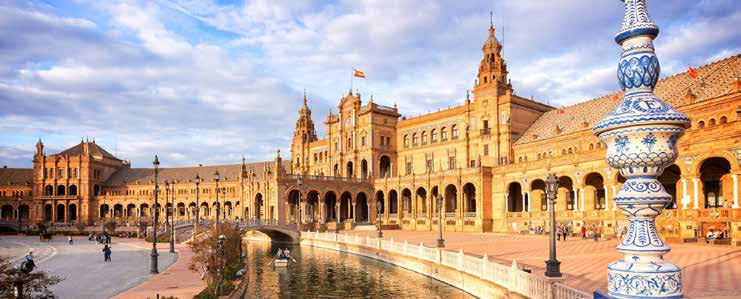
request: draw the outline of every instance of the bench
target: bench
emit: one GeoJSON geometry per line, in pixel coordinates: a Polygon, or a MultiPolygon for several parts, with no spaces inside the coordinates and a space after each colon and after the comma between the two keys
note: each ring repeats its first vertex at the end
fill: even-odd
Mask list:
{"type": "Polygon", "coordinates": [[[731,243],[732,239],[728,238],[722,238],[720,239],[711,239],[709,240],[709,244],[714,245],[731,245],[731,243]]]}

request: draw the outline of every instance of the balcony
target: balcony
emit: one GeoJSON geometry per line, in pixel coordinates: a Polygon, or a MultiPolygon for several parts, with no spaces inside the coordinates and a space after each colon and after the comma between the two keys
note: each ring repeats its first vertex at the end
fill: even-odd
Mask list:
{"type": "Polygon", "coordinates": [[[79,196],[77,195],[45,195],[40,197],[43,200],[74,200],[79,198],[79,196]]]}

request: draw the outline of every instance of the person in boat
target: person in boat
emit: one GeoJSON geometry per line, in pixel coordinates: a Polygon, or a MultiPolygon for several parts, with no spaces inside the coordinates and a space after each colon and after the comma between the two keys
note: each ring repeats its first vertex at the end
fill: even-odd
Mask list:
{"type": "Polygon", "coordinates": [[[286,258],[290,258],[290,252],[288,248],[287,248],[283,250],[284,255],[286,258]]]}
{"type": "Polygon", "coordinates": [[[276,255],[277,259],[284,259],[285,257],[283,250],[279,248],[277,253],[276,255]]]}

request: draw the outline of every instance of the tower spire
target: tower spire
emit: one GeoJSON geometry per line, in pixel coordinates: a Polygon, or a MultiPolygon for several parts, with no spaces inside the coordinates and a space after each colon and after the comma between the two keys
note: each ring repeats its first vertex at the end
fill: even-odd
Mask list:
{"type": "Polygon", "coordinates": [[[307,105],[307,101],[306,90],[304,87],[303,102],[303,103],[306,108],[307,105]]]}
{"type": "Polygon", "coordinates": [[[493,13],[494,12],[490,11],[490,23],[489,32],[489,36],[492,37],[494,36],[493,17],[493,13]]]}

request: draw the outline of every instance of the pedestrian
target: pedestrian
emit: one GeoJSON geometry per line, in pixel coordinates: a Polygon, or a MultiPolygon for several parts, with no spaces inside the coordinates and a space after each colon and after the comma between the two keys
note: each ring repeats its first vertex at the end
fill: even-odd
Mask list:
{"type": "Polygon", "coordinates": [[[68,239],[69,245],[73,245],[73,240],[71,236],[72,235],[68,235],[68,239]]]}
{"type": "Polygon", "coordinates": [[[563,241],[565,242],[567,238],[567,236],[570,230],[570,226],[565,226],[563,229],[563,241]]]}
{"type": "Polygon", "coordinates": [[[587,231],[586,226],[582,226],[581,230],[582,234],[582,238],[583,240],[587,238],[586,233],[587,231]]]}
{"type": "Polygon", "coordinates": [[[104,262],[110,262],[111,260],[111,248],[106,244],[104,247],[102,251],[104,252],[104,262]]]}
{"type": "Polygon", "coordinates": [[[593,229],[593,238],[594,242],[598,242],[598,230],[595,226],[593,229]]]}
{"type": "Polygon", "coordinates": [[[561,236],[563,232],[563,228],[560,226],[559,225],[556,231],[557,238],[560,242],[561,240],[561,236]]]}

